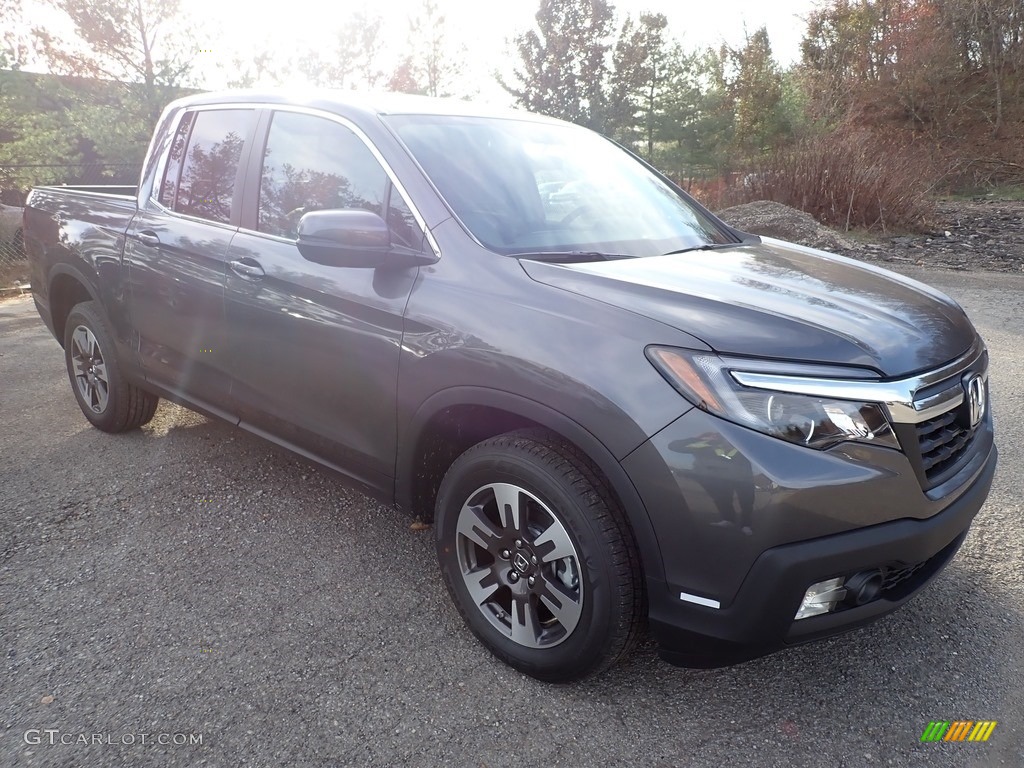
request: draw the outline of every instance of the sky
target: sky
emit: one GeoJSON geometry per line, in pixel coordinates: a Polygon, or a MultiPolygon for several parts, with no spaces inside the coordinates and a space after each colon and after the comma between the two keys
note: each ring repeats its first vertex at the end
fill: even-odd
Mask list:
{"type": "MultiPolygon", "coordinates": [[[[327,34],[357,8],[366,7],[385,16],[387,37],[393,47],[406,44],[408,13],[419,5],[419,0],[378,0],[368,6],[361,0],[289,0],[285,12],[266,13],[250,0],[181,0],[183,6],[211,38],[210,48],[197,59],[197,70],[207,75],[207,87],[220,87],[223,68],[218,66],[240,51],[269,45],[287,52],[327,45],[327,34]]],[[[762,25],[767,26],[776,58],[785,66],[798,59],[805,18],[814,6],[814,0],[612,0],[618,19],[648,11],[663,13],[669,19],[669,31],[687,50],[719,45],[722,41],[734,46],[742,45],[746,31],[752,33],[762,25]]],[[[485,98],[497,99],[505,94],[494,81],[493,71],[508,71],[514,63],[509,42],[516,34],[530,26],[538,6],[537,0],[506,0],[496,3],[485,0],[436,0],[446,17],[452,45],[464,55],[467,73],[466,89],[485,98]]]]}

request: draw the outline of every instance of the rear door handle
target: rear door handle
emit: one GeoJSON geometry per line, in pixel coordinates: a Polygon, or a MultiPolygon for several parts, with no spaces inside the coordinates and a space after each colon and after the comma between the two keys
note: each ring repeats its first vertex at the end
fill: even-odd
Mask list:
{"type": "Polygon", "coordinates": [[[142,244],[153,247],[156,247],[160,245],[160,239],[153,231],[147,230],[143,230],[137,234],[137,238],[142,244]]]}
{"type": "Polygon", "coordinates": [[[230,269],[236,274],[246,279],[259,279],[265,276],[265,272],[261,266],[251,260],[233,260],[229,262],[230,269]]]}

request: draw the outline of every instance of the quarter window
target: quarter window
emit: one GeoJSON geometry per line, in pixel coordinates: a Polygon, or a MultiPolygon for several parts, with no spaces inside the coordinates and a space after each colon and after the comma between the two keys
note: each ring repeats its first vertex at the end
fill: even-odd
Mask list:
{"type": "MultiPolygon", "coordinates": [[[[261,232],[291,239],[296,239],[299,218],[306,212],[327,209],[360,209],[370,211],[383,217],[389,186],[387,174],[363,141],[348,128],[328,119],[298,113],[278,112],[273,117],[265,149],[260,191],[258,228],[261,232]]],[[[387,217],[393,223],[404,222],[400,211],[408,208],[394,190],[391,207],[398,213],[387,217]]],[[[406,226],[398,243],[413,237],[406,226]]]]}
{"type": "MultiPolygon", "coordinates": [[[[250,110],[204,110],[196,113],[181,168],[180,179],[173,207],[174,211],[226,224],[230,219],[237,173],[242,149],[250,128],[254,113],[250,110]]],[[[169,160],[168,169],[170,174],[172,164],[169,160]]],[[[161,202],[165,201],[161,190],[161,202]]]]}
{"type": "Polygon", "coordinates": [[[187,112],[182,117],[175,133],[169,153],[164,175],[159,192],[158,200],[161,204],[170,209],[174,209],[174,200],[181,172],[182,161],[195,114],[194,112],[187,112]]]}
{"type": "Polygon", "coordinates": [[[393,243],[417,250],[424,250],[424,236],[411,210],[405,200],[396,188],[392,185],[390,190],[387,221],[390,229],[393,243]]]}

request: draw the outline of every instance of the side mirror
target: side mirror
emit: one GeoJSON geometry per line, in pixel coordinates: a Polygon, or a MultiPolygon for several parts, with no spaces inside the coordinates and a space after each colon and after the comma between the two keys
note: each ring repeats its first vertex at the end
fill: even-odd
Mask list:
{"type": "Polygon", "coordinates": [[[392,247],[388,224],[379,216],[369,211],[354,209],[313,211],[304,214],[298,224],[297,246],[300,253],[306,260],[329,266],[361,268],[393,267],[402,268],[433,262],[434,258],[402,247],[392,247]]]}

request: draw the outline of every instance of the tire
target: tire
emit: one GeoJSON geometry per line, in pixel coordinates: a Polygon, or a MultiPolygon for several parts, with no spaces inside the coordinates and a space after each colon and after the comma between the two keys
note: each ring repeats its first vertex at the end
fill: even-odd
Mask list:
{"type": "Polygon", "coordinates": [[[599,471],[576,447],[542,430],[526,430],[489,439],[469,449],[452,464],[439,488],[435,514],[438,559],[446,586],[471,632],[498,658],[527,675],[549,682],[573,682],[607,669],[630,651],[639,638],[645,613],[644,595],[637,548],[623,513],[599,471]]]}
{"type": "Polygon", "coordinates": [[[122,373],[115,355],[115,343],[106,321],[95,301],[87,301],[73,307],[66,321],[64,344],[66,365],[72,390],[84,415],[92,425],[105,432],[118,433],[137,428],[151,421],[159,402],[158,397],[131,384],[122,373]]]}

